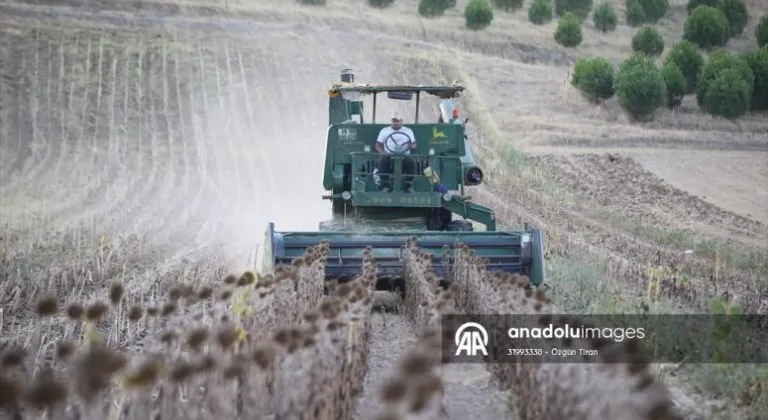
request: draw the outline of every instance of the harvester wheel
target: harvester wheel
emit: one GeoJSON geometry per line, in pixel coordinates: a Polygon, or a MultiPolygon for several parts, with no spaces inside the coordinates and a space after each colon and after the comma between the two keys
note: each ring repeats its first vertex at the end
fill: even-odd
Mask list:
{"type": "Polygon", "coordinates": [[[464,220],[454,220],[446,225],[446,231],[473,231],[473,227],[471,222],[464,220]]]}

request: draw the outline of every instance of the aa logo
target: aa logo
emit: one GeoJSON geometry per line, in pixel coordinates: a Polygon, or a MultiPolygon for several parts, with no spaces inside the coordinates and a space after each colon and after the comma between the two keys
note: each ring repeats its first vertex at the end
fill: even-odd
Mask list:
{"type": "Polygon", "coordinates": [[[468,322],[461,325],[457,330],[455,334],[455,341],[457,348],[455,355],[457,356],[463,353],[470,356],[476,356],[478,351],[487,356],[488,354],[486,348],[488,341],[488,334],[485,328],[477,322],[468,322]]]}

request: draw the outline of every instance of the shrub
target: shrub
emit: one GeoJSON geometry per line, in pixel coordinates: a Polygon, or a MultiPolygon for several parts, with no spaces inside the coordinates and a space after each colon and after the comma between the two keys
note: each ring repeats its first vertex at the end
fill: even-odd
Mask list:
{"type": "Polygon", "coordinates": [[[627,69],[635,65],[645,65],[649,61],[654,62],[652,58],[643,53],[633,53],[624,61],[620,67],[620,69],[627,69]]]}
{"type": "Polygon", "coordinates": [[[626,17],[627,24],[632,27],[636,27],[644,23],[647,18],[644,10],[639,0],[627,0],[626,4],[627,8],[626,17]]]}
{"type": "Polygon", "coordinates": [[[614,95],[613,85],[614,69],[610,62],[605,59],[600,57],[594,58],[581,58],[575,63],[571,84],[578,89],[585,98],[591,102],[595,103],[610,98],[614,95]]]}
{"type": "Polygon", "coordinates": [[[748,89],[751,96],[751,89],[754,83],[754,75],[747,61],[742,57],[723,49],[715,50],[711,55],[709,59],[703,66],[698,78],[696,95],[698,107],[706,108],[709,90],[713,81],[718,77],[720,73],[728,69],[736,69],[743,79],[747,82],[748,89]]]}
{"type": "Polygon", "coordinates": [[[593,0],[555,0],[555,14],[558,16],[562,16],[569,12],[575,15],[581,20],[585,19],[588,15],[593,5],[593,0]]]}
{"type": "Polygon", "coordinates": [[[314,5],[312,6],[326,5],[328,1],[324,0],[296,0],[297,3],[304,5],[314,5]]]}
{"type": "Polygon", "coordinates": [[[383,9],[387,8],[393,4],[395,0],[367,0],[369,5],[374,8],[383,9]]]}
{"type": "Polygon", "coordinates": [[[751,97],[751,110],[768,110],[768,44],[758,50],[750,51],[744,54],[744,58],[753,73],[754,79],[751,97]]]}
{"type": "Polygon", "coordinates": [[[735,119],[745,114],[748,110],[750,106],[750,95],[749,82],[743,78],[741,73],[735,68],[727,68],[720,72],[714,79],[709,86],[704,103],[704,109],[709,113],[713,115],[720,116],[730,119],[735,119]]]}
{"type": "Polygon", "coordinates": [[[514,12],[523,7],[524,0],[492,0],[492,3],[495,8],[508,12],[514,12]]]}
{"type": "Polygon", "coordinates": [[[529,8],[528,13],[529,20],[533,23],[537,25],[542,25],[547,23],[551,21],[553,17],[553,11],[551,6],[549,0],[535,0],[529,8]]]}
{"type": "Polygon", "coordinates": [[[703,49],[708,50],[725,45],[729,39],[730,29],[728,21],[724,14],[719,9],[708,6],[699,6],[694,9],[686,19],[684,25],[683,39],[690,41],[703,49]]]}
{"type": "Polygon", "coordinates": [[[567,12],[560,17],[554,36],[557,43],[566,47],[576,47],[582,42],[583,38],[580,20],[576,15],[570,12],[567,12]]]}
{"type": "Polygon", "coordinates": [[[758,47],[762,47],[768,44],[768,15],[763,15],[755,29],[755,35],[757,39],[757,43],[758,47]]]}
{"type": "Polygon", "coordinates": [[[632,49],[636,52],[641,52],[651,56],[658,56],[664,51],[664,40],[658,30],[651,26],[647,25],[640,28],[632,39],[632,49]]]}
{"type": "Polygon", "coordinates": [[[689,41],[683,40],[674,45],[665,59],[665,63],[674,63],[680,69],[686,80],[686,93],[689,94],[694,92],[697,86],[698,77],[704,63],[704,58],[701,52],[697,46],[689,41]]]}
{"type": "Polygon", "coordinates": [[[640,5],[643,9],[645,15],[645,19],[644,23],[648,23],[655,24],[665,16],[669,9],[669,0],[639,0],[640,5]]]}
{"type": "Polygon", "coordinates": [[[692,10],[699,6],[703,6],[716,7],[718,2],[718,0],[689,0],[686,6],[686,11],[690,14],[692,10]]]}
{"type": "Polygon", "coordinates": [[[621,65],[614,81],[615,94],[619,97],[621,106],[630,117],[637,120],[645,120],[652,116],[653,112],[667,102],[667,93],[666,84],[662,73],[651,58],[641,53],[635,53],[621,65]]]}
{"type": "Polygon", "coordinates": [[[730,31],[730,37],[740,36],[743,32],[748,22],[749,18],[747,8],[743,0],[719,0],[717,7],[725,16],[729,23],[730,31]]]}
{"type": "Polygon", "coordinates": [[[596,8],[593,14],[593,21],[596,28],[603,32],[614,31],[617,25],[617,15],[611,3],[605,1],[596,8]]]}
{"type": "Polygon", "coordinates": [[[668,61],[664,63],[661,71],[665,81],[667,92],[667,98],[666,105],[671,109],[679,106],[687,92],[687,84],[685,76],[679,67],[672,61],[668,61]]]}
{"type": "Polygon", "coordinates": [[[445,11],[456,6],[456,0],[420,0],[418,7],[418,12],[422,17],[431,18],[438,17],[444,15],[445,11]]]}
{"type": "Polygon", "coordinates": [[[487,0],[470,0],[465,9],[465,23],[467,28],[473,30],[479,30],[489,27],[493,19],[493,11],[487,0]]]}

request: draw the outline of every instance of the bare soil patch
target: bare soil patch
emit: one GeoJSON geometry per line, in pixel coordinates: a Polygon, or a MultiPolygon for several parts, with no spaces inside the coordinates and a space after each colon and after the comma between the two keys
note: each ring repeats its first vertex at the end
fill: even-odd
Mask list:
{"type": "Polygon", "coordinates": [[[580,154],[565,156],[548,156],[532,158],[531,164],[551,172],[556,181],[599,206],[596,210],[604,215],[615,214],[625,215],[644,224],[651,225],[658,229],[695,231],[723,242],[737,242],[756,247],[768,247],[765,239],[768,230],[765,224],[721,209],[703,199],[676,188],[646,169],[635,159],[617,154],[606,153],[602,155],[580,154]]]}

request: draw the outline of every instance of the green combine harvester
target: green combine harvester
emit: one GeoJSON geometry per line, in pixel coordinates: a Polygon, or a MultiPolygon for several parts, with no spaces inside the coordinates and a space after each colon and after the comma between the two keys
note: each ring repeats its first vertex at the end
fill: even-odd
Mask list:
{"type": "Polygon", "coordinates": [[[343,283],[361,273],[365,247],[372,247],[378,269],[377,290],[404,290],[402,253],[409,237],[416,237],[419,248],[436,256],[432,265],[446,287],[451,260],[442,260],[444,246],[453,248],[460,242],[474,250],[475,255],[488,260],[487,269],[527,275],[533,285],[543,284],[545,277],[543,237],[541,230],[526,228],[514,231],[497,231],[495,215],[492,210],[474,202],[465,193],[465,187],[479,185],[483,180],[483,172],[475,163],[465,129],[466,120],[459,121],[453,101],[465,89],[458,85],[409,86],[401,85],[365,85],[355,83],[353,70],[346,69],[341,72],[341,83],[334,84],[329,91],[329,118],[323,184],[328,193],[321,198],[331,201],[333,219],[320,223],[318,232],[277,232],[273,223],[269,223],[259,259],[262,273],[272,272],[278,264],[289,264],[294,258],[302,256],[306,249],[324,240],[331,244],[326,263],[326,277],[343,283]],[[408,134],[398,131],[387,136],[382,146],[390,153],[390,167],[380,171],[376,146],[380,131],[391,124],[376,122],[376,100],[384,93],[390,100],[416,101],[414,123],[405,121],[404,126],[412,130],[416,145],[415,149],[399,148],[396,144],[414,142],[408,134]],[[419,122],[419,106],[424,93],[438,98],[439,121],[419,122]],[[369,121],[364,116],[363,95],[372,95],[372,114],[369,121]],[[383,177],[391,181],[386,188],[382,182],[383,177]],[[408,180],[408,168],[416,172],[408,180]]]}

